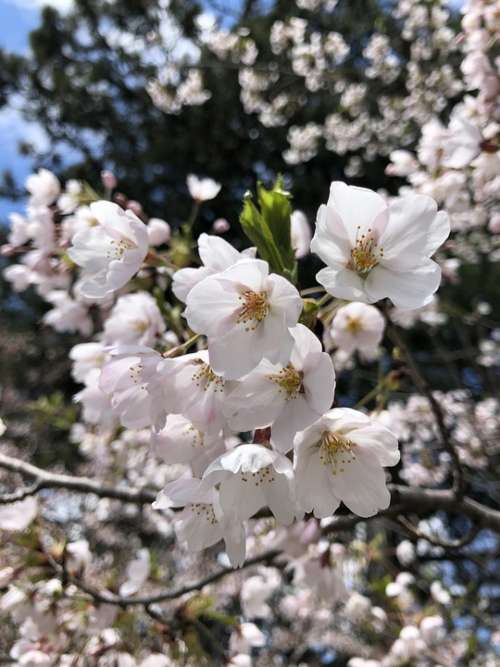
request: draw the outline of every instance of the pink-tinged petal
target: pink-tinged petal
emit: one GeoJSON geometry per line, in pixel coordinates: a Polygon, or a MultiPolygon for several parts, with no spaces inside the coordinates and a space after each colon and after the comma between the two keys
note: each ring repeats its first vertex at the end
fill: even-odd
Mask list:
{"type": "Polygon", "coordinates": [[[348,235],[351,247],[355,244],[357,235],[366,234],[369,228],[381,235],[386,220],[383,215],[379,217],[387,208],[385,200],[377,193],[369,189],[353,186],[349,186],[342,182],[333,182],[330,187],[330,194],[327,207],[332,207],[342,220],[348,235]],[[378,217],[377,229],[375,231],[375,221],[378,217]]]}
{"type": "Polygon", "coordinates": [[[368,298],[365,292],[363,280],[353,271],[343,266],[331,266],[321,269],[316,275],[317,280],[329,293],[337,298],[367,302],[368,298]]]}
{"type": "Polygon", "coordinates": [[[430,259],[410,271],[396,272],[379,265],[370,272],[365,281],[366,292],[373,303],[388,296],[396,307],[410,309],[421,307],[429,303],[440,285],[441,277],[441,270],[438,264],[430,259]]]}

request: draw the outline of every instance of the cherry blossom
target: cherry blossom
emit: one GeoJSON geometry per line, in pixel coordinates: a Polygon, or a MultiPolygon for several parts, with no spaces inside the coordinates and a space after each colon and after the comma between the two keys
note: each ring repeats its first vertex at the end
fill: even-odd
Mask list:
{"type": "Polygon", "coordinates": [[[148,292],[137,292],[122,296],[118,299],[105,323],[103,338],[105,342],[113,344],[153,346],[166,328],[163,318],[154,298],[148,292]]]}
{"type": "Polygon", "coordinates": [[[429,258],[446,239],[449,233],[449,223],[446,213],[437,211],[436,203],[430,198],[422,195],[411,195],[395,199],[388,205],[380,195],[368,189],[351,186],[335,181],[331,186],[329,202],[319,208],[316,231],[311,244],[312,251],[319,255],[328,266],[317,273],[317,280],[333,295],[341,298],[372,303],[388,296],[398,308],[415,308],[425,305],[439,287],[441,272],[438,264],[429,258]]]}
{"type": "Polygon", "coordinates": [[[294,339],[287,329],[297,323],[302,307],[302,301],[298,292],[287,280],[277,274],[270,274],[267,261],[247,259],[241,261],[218,274],[204,279],[193,288],[188,295],[185,316],[190,327],[196,332],[207,336],[210,363],[215,372],[222,374],[228,379],[238,378],[256,367],[263,357],[274,363],[288,363],[294,339]]]}
{"type": "Polygon", "coordinates": [[[220,502],[223,514],[232,521],[243,521],[254,515],[259,509],[268,506],[278,521],[286,525],[292,523],[296,514],[293,497],[292,481],[293,475],[291,462],[284,456],[263,446],[254,444],[244,444],[220,456],[212,462],[203,475],[203,481],[208,487],[219,485],[220,502]]]}
{"type": "Polygon", "coordinates": [[[98,222],[96,226],[77,232],[73,238],[72,247],[67,251],[72,260],[83,268],[81,289],[83,296],[100,299],[122,287],[137,273],[147,253],[149,240],[146,227],[134,213],[122,209],[117,205],[110,202],[100,201],[90,205],[91,212],[98,222]]]}
{"type": "Polygon", "coordinates": [[[388,508],[390,501],[390,495],[386,485],[384,466],[395,466],[399,460],[399,455],[397,439],[389,430],[362,413],[348,408],[337,408],[328,412],[314,424],[295,437],[296,462],[295,467],[296,492],[298,506],[305,512],[313,511],[318,518],[325,517],[334,513],[341,501],[355,514],[365,517],[374,515],[379,510],[388,508]]]}
{"type": "Polygon", "coordinates": [[[233,521],[229,523],[222,514],[217,491],[213,488],[209,488],[198,479],[181,478],[169,484],[161,491],[153,505],[153,509],[167,509],[173,507],[184,507],[183,511],[176,514],[174,519],[177,536],[181,541],[186,543],[189,550],[196,552],[211,546],[224,539],[227,553],[231,564],[235,567],[241,566],[245,558],[245,531],[242,523],[233,521]]]}
{"type": "Polygon", "coordinates": [[[322,351],[321,343],[313,333],[303,325],[300,324],[289,330],[295,342],[288,365],[273,364],[265,359],[250,374],[241,379],[227,396],[226,413],[230,426],[237,431],[245,431],[272,425],[272,443],[280,452],[285,453],[293,448],[293,439],[296,432],[305,428],[322,416],[332,406],[335,384],[335,375],[332,362],[328,354],[322,351]]]}
{"type": "Polygon", "coordinates": [[[100,373],[99,386],[103,393],[110,397],[112,407],[122,424],[128,428],[139,428],[152,425],[159,429],[164,425],[169,406],[172,402],[173,397],[168,397],[164,389],[162,373],[164,361],[160,354],[147,347],[135,346],[124,346],[115,351],[110,361],[105,365],[100,373]]]}
{"type": "Polygon", "coordinates": [[[255,257],[256,248],[251,248],[244,250],[240,253],[230,244],[219,237],[202,233],[198,239],[198,251],[203,264],[200,268],[186,268],[178,270],[174,275],[173,284],[172,288],[175,295],[179,300],[185,302],[190,291],[193,287],[207,277],[223,271],[236,263],[242,259],[255,257]]]}
{"type": "Polygon", "coordinates": [[[60,192],[60,184],[56,176],[48,170],[42,168],[36,173],[29,176],[26,181],[26,188],[30,195],[30,202],[32,206],[47,206],[53,203],[57,198],[60,192]]]}
{"type": "Polygon", "coordinates": [[[187,183],[190,195],[196,201],[201,203],[215,198],[218,194],[221,188],[221,185],[212,179],[208,178],[201,178],[193,174],[189,174],[187,178],[187,183]]]}
{"type": "Polygon", "coordinates": [[[162,430],[152,435],[152,443],[155,454],[166,463],[189,463],[194,477],[200,477],[208,466],[217,456],[225,451],[224,439],[219,431],[212,434],[204,433],[196,428],[190,421],[181,415],[172,414],[167,417],[165,426],[162,430]]]}
{"type": "Polygon", "coordinates": [[[337,347],[350,354],[357,350],[368,358],[373,355],[382,339],[385,327],[384,318],[376,308],[361,302],[353,302],[339,308],[336,312],[328,333],[328,339],[337,347]]]}
{"type": "Polygon", "coordinates": [[[150,245],[157,246],[167,243],[170,239],[171,235],[171,229],[169,224],[165,221],[159,218],[151,218],[148,222],[147,229],[148,237],[150,245]]]}

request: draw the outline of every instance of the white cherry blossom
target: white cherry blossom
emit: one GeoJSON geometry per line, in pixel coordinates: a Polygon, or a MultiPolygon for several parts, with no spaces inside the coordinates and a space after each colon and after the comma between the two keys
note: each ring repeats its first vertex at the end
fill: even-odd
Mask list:
{"type": "Polygon", "coordinates": [[[190,195],[196,202],[204,202],[215,198],[218,194],[221,188],[220,184],[210,178],[201,178],[193,174],[189,174],[187,177],[187,184],[190,195]]]}
{"type": "Polygon", "coordinates": [[[61,189],[60,184],[56,176],[47,169],[41,168],[37,172],[30,175],[26,181],[26,188],[30,195],[30,204],[34,206],[47,206],[53,203],[59,195],[61,189]]]}
{"type": "Polygon", "coordinates": [[[175,396],[175,410],[190,420],[197,429],[212,434],[218,434],[226,423],[223,409],[227,390],[230,385],[223,377],[215,373],[209,362],[209,356],[206,350],[162,361],[165,372],[166,391],[173,397],[175,396]]]}
{"type": "Polygon", "coordinates": [[[332,182],[328,204],[321,206],[318,212],[316,231],[310,247],[328,266],[317,273],[317,280],[335,297],[372,303],[387,297],[399,308],[417,308],[428,303],[439,286],[441,275],[440,266],[430,258],[449,235],[449,222],[445,211],[437,212],[436,202],[428,196],[411,194],[394,199],[389,205],[377,192],[336,182],[332,182]]]}
{"type": "Polygon", "coordinates": [[[368,356],[372,355],[382,340],[385,327],[384,318],[376,307],[360,302],[352,302],[339,308],[336,312],[329,331],[328,336],[334,346],[350,354],[356,350],[368,356]]]}
{"type": "Polygon", "coordinates": [[[186,543],[190,551],[199,551],[215,544],[223,538],[229,559],[233,567],[240,567],[245,561],[245,531],[243,523],[234,521],[228,522],[222,513],[217,492],[214,488],[208,488],[201,480],[193,478],[181,478],[170,483],[162,490],[153,504],[153,508],[158,510],[176,507],[184,507],[183,511],[175,514],[174,521],[175,529],[179,540],[186,543]]]}
{"type": "Polygon", "coordinates": [[[151,218],[148,222],[147,229],[148,237],[150,245],[157,246],[167,243],[170,239],[171,235],[171,229],[169,224],[165,220],[158,218],[151,218]]]}
{"type": "Polygon", "coordinates": [[[147,253],[149,240],[146,226],[141,221],[132,211],[123,209],[111,202],[101,201],[90,204],[90,209],[99,224],[77,232],[72,240],[72,246],[67,252],[72,260],[83,268],[81,290],[83,295],[90,298],[102,298],[122,287],[137,273],[147,253]]]}
{"type": "Polygon", "coordinates": [[[272,443],[280,452],[285,453],[293,448],[293,439],[298,430],[302,430],[321,417],[332,406],[335,384],[335,375],[332,361],[328,354],[322,351],[321,343],[313,333],[303,325],[299,324],[290,330],[294,343],[289,363],[285,365],[274,364],[264,359],[256,369],[236,383],[235,388],[227,395],[226,412],[230,426],[235,430],[245,431],[272,425],[272,443]]]}
{"type": "Polygon", "coordinates": [[[174,411],[172,403],[174,399],[165,392],[163,365],[164,361],[161,355],[150,348],[141,346],[124,346],[115,351],[110,361],[105,365],[100,373],[99,386],[106,396],[110,397],[112,407],[123,426],[133,429],[137,429],[149,426],[153,426],[158,429],[163,427],[167,414],[174,411]]]}
{"type": "Polygon", "coordinates": [[[72,374],[73,378],[79,382],[84,382],[87,375],[96,368],[101,368],[107,359],[108,354],[104,345],[98,342],[91,342],[89,343],[83,343],[76,345],[70,350],[69,357],[73,361],[72,374]]]}
{"type": "Polygon", "coordinates": [[[302,308],[302,301],[298,292],[292,284],[279,275],[270,274],[267,262],[253,258],[241,261],[222,272],[204,279],[189,292],[185,314],[189,325],[194,331],[207,336],[210,363],[215,372],[222,374],[228,379],[235,379],[247,373],[258,365],[263,357],[274,363],[288,364],[294,340],[288,329],[296,325],[302,308]]]}
{"type": "Polygon", "coordinates": [[[155,299],[148,292],[137,292],[122,296],[118,299],[104,325],[104,341],[111,344],[138,345],[152,346],[166,329],[165,324],[155,299]]]}
{"type": "Polygon", "coordinates": [[[198,252],[203,266],[196,268],[186,268],[178,270],[174,275],[172,289],[176,297],[181,301],[185,302],[190,291],[193,287],[205,278],[225,270],[242,259],[247,258],[255,258],[256,248],[249,248],[239,252],[233,246],[223,239],[219,237],[202,233],[198,239],[198,252]]]}
{"type": "Polygon", "coordinates": [[[203,481],[208,487],[218,485],[221,508],[224,515],[232,521],[241,521],[249,518],[262,508],[268,506],[275,517],[281,523],[287,525],[292,523],[296,515],[292,484],[293,474],[292,465],[288,458],[266,447],[255,444],[243,444],[220,456],[208,467],[203,476],[203,481]]]}
{"type": "Polygon", "coordinates": [[[165,426],[161,431],[152,434],[152,442],[154,453],[167,464],[184,463],[190,465],[194,477],[200,477],[208,466],[214,459],[225,451],[225,444],[221,433],[207,434],[199,430],[187,419],[181,415],[172,414],[167,417],[165,426]]]}
{"type": "Polygon", "coordinates": [[[395,436],[386,428],[359,411],[346,408],[337,408],[328,412],[314,424],[295,437],[295,480],[298,507],[305,512],[313,512],[319,518],[327,517],[335,512],[341,501],[356,515],[366,517],[376,514],[378,510],[387,508],[391,500],[386,485],[384,466],[395,466],[399,460],[398,442],[395,436]]]}
{"type": "Polygon", "coordinates": [[[93,329],[93,324],[85,305],[72,298],[66,291],[60,290],[55,290],[48,293],[45,298],[50,303],[54,306],[51,310],[46,313],[43,318],[44,323],[50,326],[59,332],[78,332],[86,336],[90,335],[93,329]]]}

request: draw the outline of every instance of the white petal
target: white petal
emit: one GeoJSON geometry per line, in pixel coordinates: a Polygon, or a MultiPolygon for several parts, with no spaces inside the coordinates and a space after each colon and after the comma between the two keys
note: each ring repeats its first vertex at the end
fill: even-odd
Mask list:
{"type": "MultiPolygon", "coordinates": [[[[351,247],[353,247],[356,240],[356,234],[365,234],[370,227],[374,231],[376,218],[387,209],[386,201],[377,193],[369,189],[353,186],[349,186],[342,182],[333,182],[330,187],[330,195],[327,206],[333,208],[342,220],[348,232],[351,247]]],[[[386,221],[384,220],[376,230],[380,236],[386,221]]]]}
{"type": "Polygon", "coordinates": [[[396,307],[409,309],[422,307],[431,301],[433,295],[438,289],[441,278],[441,270],[438,264],[431,260],[427,260],[422,265],[407,272],[396,272],[379,265],[374,268],[368,275],[365,281],[365,289],[373,303],[388,296],[396,307]]]}
{"type": "Polygon", "coordinates": [[[331,266],[321,269],[316,275],[316,280],[333,296],[343,299],[367,302],[368,298],[364,288],[363,280],[354,272],[344,266],[338,265],[336,266],[331,266]]]}

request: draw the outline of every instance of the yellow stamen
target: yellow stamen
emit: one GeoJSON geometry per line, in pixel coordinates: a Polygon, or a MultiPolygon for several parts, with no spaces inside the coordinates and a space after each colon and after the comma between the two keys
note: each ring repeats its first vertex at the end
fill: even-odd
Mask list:
{"type": "Polygon", "coordinates": [[[350,258],[347,267],[362,276],[365,275],[378,264],[384,253],[383,248],[377,248],[377,242],[374,234],[371,229],[368,229],[366,234],[359,235],[359,225],[355,244],[350,253],[350,258]]]}
{"type": "Polygon", "coordinates": [[[268,295],[266,291],[256,292],[250,289],[244,289],[238,298],[241,303],[237,318],[237,322],[245,325],[245,331],[255,330],[260,322],[262,322],[270,312],[270,306],[268,300],[268,295]]]}
{"type": "Polygon", "coordinates": [[[355,445],[352,441],[337,433],[325,431],[319,443],[319,454],[321,463],[326,466],[330,467],[332,474],[335,475],[339,472],[344,472],[345,468],[344,466],[355,461],[355,445]]]}
{"type": "Polygon", "coordinates": [[[362,331],[363,327],[360,318],[353,317],[349,316],[346,321],[346,325],[345,327],[351,334],[356,335],[362,331]]]}
{"type": "Polygon", "coordinates": [[[207,391],[212,384],[214,391],[223,392],[224,390],[224,379],[215,373],[209,365],[200,359],[195,359],[192,363],[198,367],[195,373],[193,373],[192,380],[198,386],[202,386],[203,390],[207,391]]]}
{"type": "Polygon", "coordinates": [[[300,393],[305,392],[302,385],[303,373],[296,370],[293,364],[289,363],[287,366],[277,373],[268,376],[269,379],[280,387],[280,391],[286,394],[286,400],[296,399],[300,393]]]}

